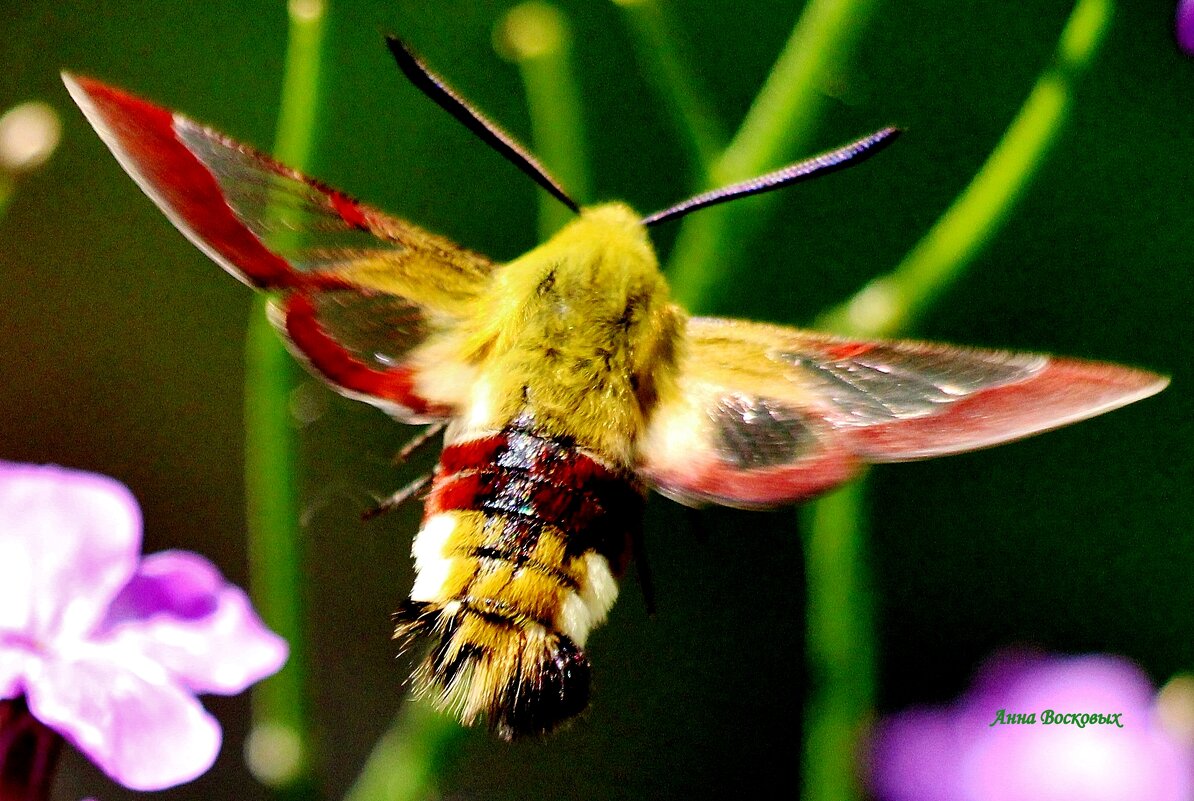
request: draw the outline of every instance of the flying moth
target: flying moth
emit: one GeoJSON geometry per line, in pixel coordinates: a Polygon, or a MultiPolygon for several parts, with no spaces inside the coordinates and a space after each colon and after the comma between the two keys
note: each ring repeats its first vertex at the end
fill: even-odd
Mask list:
{"type": "Polygon", "coordinates": [[[472,107],[396,38],[388,43],[402,71],[413,84],[575,213],[575,218],[548,241],[504,266],[358,201],[183,116],[90,78],[64,75],[68,90],[122,166],[188,239],[242,283],[272,293],[270,318],[295,355],[337,392],[377,406],[401,423],[445,425],[443,453],[425,496],[425,514],[412,547],[418,578],[397,616],[397,638],[427,644],[414,687],[468,724],[482,718],[503,737],[549,732],[587,707],[591,682],[585,640],[608,613],[640,536],[646,492],[651,489],[686,505],[718,504],[754,510],[799,502],[848,480],[865,463],[899,462],[970,451],[1062,426],[1150,396],[1167,385],[1163,376],[1114,364],[905,341],[857,341],[774,325],[689,315],[671,300],[648,234],[651,227],[709,205],[788,185],[856,163],[890,144],[898,131],[890,128],[760,177],[699,195],[645,218],[618,201],[581,209],[523,146],[472,107]]]}

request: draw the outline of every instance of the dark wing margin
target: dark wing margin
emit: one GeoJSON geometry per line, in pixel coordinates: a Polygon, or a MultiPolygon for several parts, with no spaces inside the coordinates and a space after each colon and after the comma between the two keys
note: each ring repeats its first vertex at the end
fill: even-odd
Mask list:
{"type": "Polygon", "coordinates": [[[89,78],[63,74],[68,91],[126,171],[186,237],[233,276],[255,288],[278,291],[271,319],[309,368],[343,394],[375,404],[402,420],[416,422],[451,417],[457,399],[451,382],[432,381],[437,391],[428,393],[426,372],[447,357],[440,353],[434,362],[420,358],[421,349],[442,329],[468,313],[469,302],[487,286],[494,266],[485,258],[359,202],[186,117],[89,78]]]}
{"type": "Polygon", "coordinates": [[[1106,412],[1161,391],[1168,379],[1149,372],[1107,363],[912,342],[856,341],[782,327],[698,317],[690,321],[675,393],[663,399],[651,420],[640,451],[640,470],[662,493],[688,504],[714,503],[751,508],[773,506],[805,499],[847,480],[863,463],[913,460],[973,450],[1029,436],[1106,412]]]}

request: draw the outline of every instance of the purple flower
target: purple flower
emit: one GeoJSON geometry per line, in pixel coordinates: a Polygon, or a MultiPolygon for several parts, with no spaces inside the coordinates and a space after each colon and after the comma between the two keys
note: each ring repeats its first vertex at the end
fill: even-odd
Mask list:
{"type": "Polygon", "coordinates": [[[1194,55],[1194,0],[1179,0],[1176,12],[1175,27],[1175,35],[1180,48],[1188,55],[1194,55]]]}
{"type": "Polygon", "coordinates": [[[1189,745],[1164,729],[1154,712],[1152,686],[1136,665],[1115,656],[1050,657],[1006,653],[985,664],[967,693],[950,707],[910,709],[882,721],[875,732],[870,757],[870,782],[875,795],[884,801],[1186,801],[1194,797],[1194,756],[1189,745]],[[1119,714],[1118,724],[1079,716],[1119,714]]]}
{"type": "Polygon", "coordinates": [[[141,521],[138,504],[125,487],[108,477],[50,466],[31,466],[0,462],[0,700],[24,698],[31,715],[73,744],[113,779],[138,791],[160,789],[191,780],[208,770],[220,748],[221,728],[194,697],[196,693],[234,694],[280,669],[287,656],[286,643],[265,628],[241,590],[225,582],[216,568],[197,554],[171,550],[140,559],[141,521]]]}

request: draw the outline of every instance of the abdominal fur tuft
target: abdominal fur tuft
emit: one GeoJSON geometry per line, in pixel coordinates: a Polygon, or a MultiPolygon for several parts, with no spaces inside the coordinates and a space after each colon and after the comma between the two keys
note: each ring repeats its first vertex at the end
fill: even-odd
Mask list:
{"type": "Polygon", "coordinates": [[[584,654],[569,637],[537,622],[472,607],[468,602],[456,600],[442,605],[408,600],[396,614],[395,638],[403,642],[404,650],[419,640],[429,641],[429,650],[413,676],[415,692],[458,717],[467,726],[483,716],[492,730],[504,739],[548,733],[587,707],[590,685],[590,665],[584,654]]]}

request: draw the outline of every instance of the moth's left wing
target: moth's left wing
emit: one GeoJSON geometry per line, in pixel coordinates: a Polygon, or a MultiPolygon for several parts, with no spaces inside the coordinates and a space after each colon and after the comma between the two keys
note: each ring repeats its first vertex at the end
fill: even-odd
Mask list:
{"type": "Polygon", "coordinates": [[[1029,436],[1114,409],[1162,390],[1168,380],[1152,373],[1112,364],[912,342],[856,341],[782,327],[711,318],[689,320],[676,387],[660,399],[640,447],[640,471],[661,493],[687,504],[715,503],[746,508],[768,507],[805,499],[847,480],[863,463],[913,460],[973,450],[1029,436]]]}
{"type": "Polygon", "coordinates": [[[63,74],[69,92],[127,172],[185,236],[222,267],[247,285],[276,292],[270,316],[295,353],[318,375],[343,394],[375,404],[402,421],[415,422],[443,419],[455,414],[459,391],[468,384],[467,368],[434,351],[434,335],[468,314],[470,302],[487,287],[494,265],[484,257],[355,200],[189,118],[92,79],[63,74]]]}

